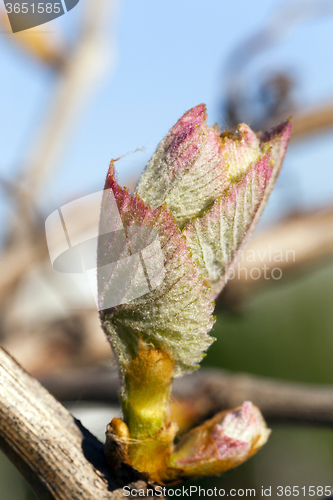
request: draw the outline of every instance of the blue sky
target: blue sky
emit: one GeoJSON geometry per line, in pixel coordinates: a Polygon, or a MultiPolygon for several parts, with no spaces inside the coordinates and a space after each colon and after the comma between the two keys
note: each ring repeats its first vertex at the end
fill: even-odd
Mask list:
{"type": "MultiPolygon", "coordinates": [[[[124,182],[134,172],[138,175],[165,133],[186,110],[201,102],[207,103],[209,123],[225,121],[221,111],[227,61],[236,46],[264,26],[270,18],[284,3],[280,0],[236,0],[229,2],[222,0],[159,0],[122,0],[119,6],[116,39],[117,63],[87,107],[73,136],[55,176],[51,179],[42,197],[41,203],[46,215],[59,205],[79,194],[93,192],[102,189],[109,161],[139,148],[145,151],[126,156],[118,165],[120,181],[124,182]]],[[[1,155],[0,170],[6,178],[13,177],[24,159],[30,142],[43,118],[54,89],[54,78],[51,72],[21,53],[10,41],[11,34],[0,33],[0,74],[1,124],[0,145],[1,155]]],[[[248,80],[271,70],[290,69],[299,84],[298,100],[306,107],[333,97],[332,49],[333,45],[333,12],[323,18],[303,20],[278,45],[262,53],[248,69],[248,80]]],[[[279,216],[289,210],[328,204],[333,198],[333,131],[322,136],[296,144],[290,148],[284,169],[267,211],[266,219],[279,216]]],[[[75,31],[85,0],[81,0],[78,6],[65,16],[44,26],[55,32],[62,30],[69,35],[75,31]]],[[[5,214],[5,205],[3,201],[0,206],[5,214]]]]}

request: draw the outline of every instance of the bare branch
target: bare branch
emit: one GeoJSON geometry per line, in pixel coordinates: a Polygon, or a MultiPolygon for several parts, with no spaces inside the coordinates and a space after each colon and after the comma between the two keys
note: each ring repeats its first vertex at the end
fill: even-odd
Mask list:
{"type": "Polygon", "coordinates": [[[204,418],[209,414],[213,414],[224,409],[237,407],[245,401],[249,400],[259,407],[266,419],[282,422],[282,421],[328,425],[333,427],[333,387],[313,384],[306,384],[274,380],[241,373],[235,374],[212,369],[197,372],[191,376],[178,380],[174,391],[175,397],[180,399],[196,401],[196,407],[201,409],[200,419],[204,418]]]}
{"type": "MultiPolygon", "coordinates": [[[[98,9],[92,0],[87,0],[85,14],[79,35],[73,47],[68,49],[62,64],[58,68],[58,78],[51,106],[33,144],[29,159],[23,166],[21,175],[16,178],[22,180],[22,185],[18,186],[18,180],[10,188],[10,192],[17,202],[17,213],[7,232],[7,245],[1,257],[0,298],[9,291],[12,292],[15,286],[29,269],[46,254],[45,236],[38,225],[37,216],[31,217],[32,213],[36,212],[36,203],[38,192],[57,165],[77,121],[90,96],[98,87],[99,83],[112,62],[114,55],[114,48],[109,39],[115,32],[113,24],[115,20],[118,0],[99,0],[98,9]]],[[[2,180],[1,184],[8,189],[9,185],[2,180]]]]}
{"type": "Polygon", "coordinates": [[[0,266],[0,301],[15,289],[15,287],[32,267],[46,257],[48,251],[44,234],[42,235],[37,235],[33,241],[26,241],[24,245],[10,245],[5,249],[1,255],[0,266]]]}
{"type": "MultiPolygon", "coordinates": [[[[259,407],[266,418],[271,420],[300,422],[333,426],[333,386],[315,385],[281,381],[245,374],[238,374],[216,369],[201,368],[199,371],[175,380],[173,388],[172,406],[176,413],[186,412],[191,425],[219,411],[236,407],[245,401],[250,400],[259,407]]],[[[58,398],[62,400],[89,400],[109,402],[114,404],[118,401],[119,379],[116,370],[104,369],[89,371],[80,369],[66,375],[43,379],[42,383],[58,398]]]]}
{"type": "Polygon", "coordinates": [[[94,90],[98,88],[98,84],[111,62],[113,55],[113,49],[108,42],[108,34],[115,32],[112,23],[118,0],[99,0],[97,9],[94,1],[88,0],[85,15],[79,36],[73,49],[68,51],[68,55],[60,72],[54,99],[48,116],[37,137],[32,152],[30,161],[25,167],[29,192],[35,195],[45,180],[55,167],[71,135],[73,127],[80,115],[81,110],[86,104],[88,99],[94,90]]]}
{"type": "MultiPolygon", "coordinates": [[[[105,461],[102,444],[91,434],[58,402],[34,379],[27,374],[4,350],[0,348],[0,371],[1,375],[0,396],[0,447],[18,468],[40,499],[47,500],[115,500],[123,498],[123,492],[105,461]]],[[[138,481],[138,473],[128,468],[126,482],[138,481]]],[[[147,488],[146,482],[140,481],[132,486],[136,488],[147,488]]]]}
{"type": "Polygon", "coordinates": [[[272,227],[260,233],[251,240],[244,250],[243,255],[244,257],[239,264],[241,271],[235,273],[235,278],[229,281],[216,302],[216,307],[234,307],[256,290],[276,283],[275,279],[267,279],[266,274],[271,272],[275,268],[282,270],[283,278],[305,272],[331,260],[333,256],[333,208],[329,209],[294,215],[289,217],[272,227]],[[257,270],[261,271],[259,277],[257,270]],[[253,278],[251,273],[254,269],[253,278]]]}
{"type": "Polygon", "coordinates": [[[293,121],[293,127],[291,139],[296,140],[312,134],[322,132],[328,129],[333,127],[333,104],[327,102],[326,105],[319,106],[314,109],[304,113],[296,115],[293,121]]]}

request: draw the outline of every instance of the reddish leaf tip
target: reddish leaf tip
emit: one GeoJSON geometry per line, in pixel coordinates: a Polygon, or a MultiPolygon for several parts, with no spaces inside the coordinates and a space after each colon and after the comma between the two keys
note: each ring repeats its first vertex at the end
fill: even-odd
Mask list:
{"type": "Polygon", "coordinates": [[[261,134],[260,137],[260,141],[263,142],[269,142],[273,140],[275,138],[279,136],[284,136],[285,140],[288,142],[291,134],[292,124],[292,118],[289,118],[289,119],[283,122],[278,125],[271,128],[267,131],[261,134]]]}

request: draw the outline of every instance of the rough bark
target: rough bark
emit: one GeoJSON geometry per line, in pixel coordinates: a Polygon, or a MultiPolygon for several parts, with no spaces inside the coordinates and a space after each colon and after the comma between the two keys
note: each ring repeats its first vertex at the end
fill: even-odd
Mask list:
{"type": "Polygon", "coordinates": [[[132,469],[124,470],[122,478],[117,478],[107,465],[104,456],[103,445],[77,420],[34,379],[23,370],[4,350],[0,348],[0,372],[1,376],[0,387],[0,447],[19,470],[41,500],[114,500],[123,498],[123,491],[119,484],[133,484],[133,488],[146,488],[147,484],[138,478],[138,473],[132,469]]]}

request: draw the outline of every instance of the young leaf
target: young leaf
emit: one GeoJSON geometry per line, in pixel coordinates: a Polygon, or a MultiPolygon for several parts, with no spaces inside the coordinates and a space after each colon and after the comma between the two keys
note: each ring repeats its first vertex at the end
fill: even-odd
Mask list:
{"type": "Polygon", "coordinates": [[[126,239],[118,238],[115,244],[116,233],[111,233],[105,238],[100,238],[98,253],[98,285],[102,325],[110,340],[119,360],[120,370],[124,373],[126,365],[139,352],[140,342],[164,350],[172,356],[175,364],[175,376],[182,374],[195,368],[202,358],[204,352],[214,340],[208,333],[213,325],[211,294],[188,250],[186,242],[165,204],[153,210],[141,200],[138,195],[133,196],[116,183],[113,163],[111,163],[105,187],[100,226],[100,233],[104,234],[114,218],[114,206],[108,198],[114,197],[126,234],[126,239]],[[141,280],[142,264],[146,275],[148,286],[145,294],[128,300],[130,290],[141,280]],[[158,236],[158,243],[145,253],[144,247],[150,243],[151,234],[158,236]],[[115,296],[117,305],[104,309],[115,296]],[[162,256],[163,261],[156,266],[156,255],[162,256]],[[143,242],[142,230],[147,229],[148,235],[143,242]],[[122,277],[130,274],[130,279],[125,283],[122,277]],[[130,257],[124,251],[129,246],[130,257]],[[136,263],[129,272],[131,262],[136,263]],[[115,263],[115,246],[118,259],[115,263]]]}
{"type": "Polygon", "coordinates": [[[287,122],[260,137],[261,152],[266,153],[260,160],[255,163],[240,181],[232,183],[227,193],[221,196],[203,216],[197,218],[187,226],[184,232],[186,236],[189,247],[198,263],[201,271],[212,288],[212,298],[214,299],[221,291],[228,278],[228,269],[234,261],[241,246],[253,231],[258,221],[274,185],[282,164],[290,134],[291,124],[287,122]]]}
{"type": "Polygon", "coordinates": [[[98,254],[98,293],[102,324],[116,353],[123,379],[121,399],[125,422],[114,421],[109,434],[111,460],[118,449],[117,462],[124,461],[139,470],[149,472],[150,480],[168,485],[193,477],[220,473],[245,461],[266,442],[269,432],[258,409],[248,402],[236,410],[221,413],[189,432],[174,446],[174,438],[177,426],[171,422],[168,404],[172,379],[196,367],[213,340],[208,334],[214,322],[212,300],[221,291],[238,251],[257,223],[280,171],[290,134],[291,124],[287,122],[258,137],[247,125],[239,125],[237,132],[226,131],[220,135],[216,128],[207,127],[205,105],[199,105],[185,114],[161,142],[141,178],[134,197],[117,184],[112,161],[107,178],[102,205],[98,254]]]}
{"type": "Polygon", "coordinates": [[[225,281],[227,268],[233,260],[255,215],[262,200],[272,172],[270,164],[270,156],[268,153],[261,161],[254,165],[241,182],[232,186],[227,195],[217,200],[205,216],[198,218],[186,228],[185,232],[188,244],[192,251],[193,255],[197,260],[200,268],[212,288],[213,297],[217,296],[225,281]]]}
{"type": "Polygon", "coordinates": [[[230,182],[228,173],[225,167],[226,160],[222,153],[222,142],[216,130],[206,125],[207,116],[205,105],[201,104],[188,111],[175,125],[161,142],[141,177],[135,192],[154,209],[165,202],[175,218],[178,225],[182,227],[192,218],[196,216],[208,206],[226,190],[230,182]]]}
{"type": "Polygon", "coordinates": [[[241,464],[259,450],[266,442],[270,433],[258,408],[250,402],[245,402],[242,406],[231,411],[222,412],[185,434],[176,447],[170,461],[171,474],[178,470],[178,478],[187,479],[194,478],[199,476],[219,474],[241,464]]]}

